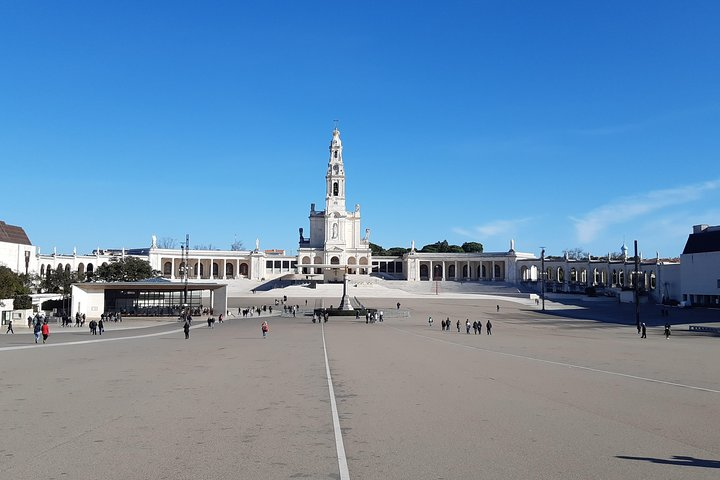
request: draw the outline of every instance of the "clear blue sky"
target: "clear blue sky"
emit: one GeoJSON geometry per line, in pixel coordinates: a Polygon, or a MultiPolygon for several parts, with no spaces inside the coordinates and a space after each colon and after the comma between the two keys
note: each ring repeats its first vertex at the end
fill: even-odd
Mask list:
{"type": "Polygon", "coordinates": [[[46,252],[149,246],[151,234],[181,240],[189,232],[192,244],[226,249],[237,238],[250,248],[259,236],[261,247],[297,251],[298,226],[308,230],[309,203],[324,204],[324,179],[334,118],[340,121],[346,163],[348,208],[361,203],[364,227],[372,228],[372,241],[385,247],[421,245],[445,239],[454,244],[479,240],[488,252],[507,250],[512,237],[519,251],[556,254],[576,247],[601,256],[637,239],[645,256],[678,256],[694,223],[720,224],[720,1],[517,2],[513,1],[444,2],[186,2],[8,1],[0,3],[0,220],[24,227],[32,242],[46,252]]]}

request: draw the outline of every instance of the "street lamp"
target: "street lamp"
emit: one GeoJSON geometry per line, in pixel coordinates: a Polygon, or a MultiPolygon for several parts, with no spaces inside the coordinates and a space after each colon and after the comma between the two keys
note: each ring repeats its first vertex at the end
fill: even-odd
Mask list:
{"type": "Polygon", "coordinates": [[[545,274],[546,276],[545,267],[545,247],[541,247],[541,275],[542,285],[541,283],[542,310],[544,313],[545,309],[545,287],[546,289],[545,280],[545,274]]]}

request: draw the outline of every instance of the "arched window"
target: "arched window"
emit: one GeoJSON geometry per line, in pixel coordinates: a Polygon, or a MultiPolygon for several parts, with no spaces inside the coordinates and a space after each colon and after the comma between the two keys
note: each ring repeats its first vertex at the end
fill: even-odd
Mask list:
{"type": "Polygon", "coordinates": [[[420,280],[429,280],[428,265],[424,264],[420,264],[420,280]]]}
{"type": "Polygon", "coordinates": [[[338,196],[339,194],[339,186],[338,182],[334,182],[333,185],[333,196],[338,196]]]}
{"type": "Polygon", "coordinates": [[[228,278],[232,278],[234,275],[234,267],[232,263],[226,263],[225,270],[225,276],[228,278]]]}
{"type": "Polygon", "coordinates": [[[163,275],[166,277],[170,277],[172,272],[172,263],[170,262],[165,262],[163,266],[163,275]]]}
{"type": "Polygon", "coordinates": [[[246,263],[241,263],[239,267],[239,271],[240,275],[248,277],[248,264],[246,263]]]}

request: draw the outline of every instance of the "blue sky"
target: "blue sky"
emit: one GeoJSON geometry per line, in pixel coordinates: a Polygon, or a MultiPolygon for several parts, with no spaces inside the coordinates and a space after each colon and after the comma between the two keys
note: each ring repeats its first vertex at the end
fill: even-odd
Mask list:
{"type": "Polygon", "coordinates": [[[324,179],[334,118],[338,119],[344,145],[348,208],[361,203],[364,227],[372,228],[372,241],[385,247],[421,245],[445,239],[452,243],[480,241],[488,252],[507,250],[512,237],[519,251],[556,254],[576,247],[601,256],[637,239],[644,255],[678,256],[694,223],[720,224],[720,61],[720,2],[576,2],[487,1],[469,2],[62,2],[0,2],[0,148],[3,192],[0,202],[0,220],[24,227],[32,242],[46,252],[149,246],[151,235],[182,240],[188,232],[191,244],[227,248],[236,238],[250,248],[258,237],[263,248],[297,249],[298,227],[308,228],[309,203],[324,204],[324,179]]]}

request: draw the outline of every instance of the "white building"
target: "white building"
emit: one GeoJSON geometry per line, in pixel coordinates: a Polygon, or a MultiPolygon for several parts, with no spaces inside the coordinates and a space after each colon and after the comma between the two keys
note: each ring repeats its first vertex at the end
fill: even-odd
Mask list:
{"type": "Polygon", "coordinates": [[[346,207],[346,176],[340,132],[337,128],[332,131],[325,180],[325,209],[318,210],[311,204],[309,216],[309,236],[300,228],[298,255],[286,255],[284,251],[261,250],[257,241],[253,250],[195,250],[158,247],[154,235],[149,248],[121,250],[97,250],[90,254],[40,254],[39,249],[31,244],[23,229],[0,222],[0,262],[17,272],[49,275],[58,269],[75,272],[82,278],[91,278],[98,267],[122,256],[133,256],[144,259],[165,278],[171,281],[182,281],[186,274],[189,281],[215,280],[219,282],[250,281],[259,286],[276,279],[291,281],[340,281],[344,275],[377,275],[385,278],[412,281],[450,281],[502,283],[531,291],[539,291],[543,278],[548,292],[583,292],[588,287],[620,290],[632,288],[636,281],[656,301],[672,299],[699,305],[717,305],[720,301],[720,227],[697,226],[689,239],[679,263],[658,258],[640,258],[636,273],[634,258],[627,255],[627,248],[623,245],[623,258],[594,257],[578,260],[562,256],[539,258],[534,254],[517,252],[512,241],[507,252],[457,253],[424,253],[416,251],[413,243],[409,252],[399,257],[372,257],[370,245],[370,229],[362,230],[360,205],[349,211],[346,207]]]}
{"type": "Polygon", "coordinates": [[[370,230],[366,229],[364,238],[361,238],[361,221],[360,205],[356,204],[353,211],[346,211],[346,182],[342,143],[339,130],[335,128],[332,133],[332,138],[329,149],[330,153],[325,181],[326,191],[324,212],[315,210],[315,203],[311,204],[309,217],[310,225],[310,237],[305,239],[303,227],[299,229],[300,235],[297,262],[300,274],[310,278],[321,274],[326,281],[338,281],[342,279],[345,272],[352,274],[370,274],[371,253],[369,240],[370,230]]]}
{"type": "Polygon", "coordinates": [[[720,226],[696,225],[688,239],[681,257],[681,277],[682,301],[694,306],[708,306],[716,307],[720,306],[720,226]]]}

